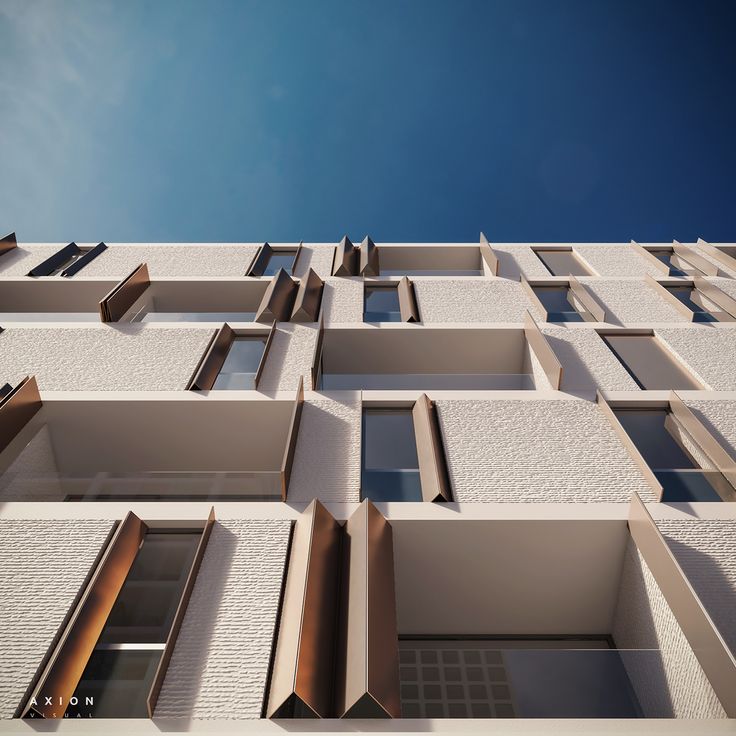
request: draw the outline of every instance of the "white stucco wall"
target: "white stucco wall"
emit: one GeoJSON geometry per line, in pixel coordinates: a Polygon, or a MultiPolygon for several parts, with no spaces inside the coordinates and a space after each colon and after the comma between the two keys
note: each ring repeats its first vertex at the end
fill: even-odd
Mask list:
{"type": "Polygon", "coordinates": [[[546,278],[551,275],[529,245],[515,244],[491,243],[491,246],[499,261],[499,276],[516,281],[520,280],[519,276],[523,274],[527,279],[536,278],[546,278]]]}
{"type": "Polygon", "coordinates": [[[700,600],[732,652],[736,657],[736,617],[734,613],[736,606],[736,520],[726,519],[703,519],[689,518],[685,520],[664,519],[656,521],[657,525],[700,600]]]}
{"type": "Polygon", "coordinates": [[[319,329],[312,325],[279,323],[267,355],[265,367],[258,386],[259,390],[267,391],[274,390],[292,390],[297,388],[300,376],[304,378],[304,390],[311,390],[311,370],[319,329]]]}
{"type": "Polygon", "coordinates": [[[622,652],[622,658],[646,716],[664,718],[726,718],[724,711],[645,561],[630,538],[627,546],[612,632],[617,648],[624,650],[656,650],[647,652],[622,652]]]}
{"type": "Polygon", "coordinates": [[[325,281],[322,302],[322,306],[326,326],[337,323],[355,322],[359,323],[363,321],[363,279],[335,277],[325,281]]]}
{"type": "Polygon", "coordinates": [[[691,321],[654,290],[645,280],[616,278],[597,279],[581,276],[580,280],[590,292],[591,291],[606,310],[606,319],[608,323],[624,325],[636,323],[686,323],[691,321]]]}
{"type": "Polygon", "coordinates": [[[690,400],[686,402],[688,406],[711,432],[718,438],[721,444],[736,459],[736,400],[709,400],[690,400]]]}
{"type": "Polygon", "coordinates": [[[421,322],[425,324],[441,323],[484,322],[510,322],[523,323],[527,310],[532,310],[536,317],[541,319],[540,311],[534,307],[520,283],[505,279],[436,279],[416,278],[412,280],[421,322]]]}
{"type": "Polygon", "coordinates": [[[79,272],[79,277],[126,277],[139,263],[146,262],[151,277],[200,276],[244,276],[261,244],[167,244],[157,243],[148,245],[109,244],[107,249],[79,272]]]}
{"type": "Polygon", "coordinates": [[[591,328],[541,327],[563,368],[562,391],[594,397],[597,388],[605,390],[639,390],[638,386],[598,334],[591,328]]]}
{"type": "Polygon", "coordinates": [[[291,502],[307,502],[317,498],[325,502],[360,502],[361,444],[361,423],[362,409],[359,392],[332,392],[322,398],[306,400],[303,407],[287,500],[291,502]]]}
{"type": "Polygon", "coordinates": [[[41,390],[120,390],[135,391],[162,390],[183,390],[194,371],[214,331],[205,327],[165,328],[129,324],[124,325],[71,328],[57,327],[8,328],[0,333],[0,378],[14,385],[28,374],[35,375],[41,390]]]}
{"type": "Polygon", "coordinates": [[[29,244],[19,245],[14,249],[0,256],[0,277],[10,277],[25,276],[32,269],[59,251],[67,244],[60,243],[58,244],[29,244]]]}
{"type": "Polygon", "coordinates": [[[213,528],[166,675],[154,714],[156,718],[229,719],[258,719],[261,715],[288,547],[291,523],[285,520],[223,520],[218,521],[213,528]]]}
{"type": "Polygon", "coordinates": [[[303,244],[294,273],[295,278],[300,278],[304,276],[311,267],[320,278],[325,279],[331,276],[332,265],[335,248],[335,245],[311,245],[303,244]]]}
{"type": "Polygon", "coordinates": [[[709,389],[719,391],[730,391],[736,389],[736,328],[694,326],[689,328],[663,328],[655,330],[655,334],[662,339],[681,362],[709,389]]]}
{"type": "Polygon", "coordinates": [[[582,257],[593,269],[598,276],[605,277],[616,277],[637,276],[642,277],[648,274],[655,276],[662,276],[663,272],[643,256],[639,255],[630,244],[618,244],[597,243],[593,244],[572,244],[574,251],[582,257]]]}
{"type": "Polygon", "coordinates": [[[655,500],[651,490],[598,406],[592,402],[581,400],[504,399],[492,400],[454,400],[438,399],[436,403],[455,500],[459,502],[525,502],[529,503],[612,502],[628,502],[634,490],[647,500],[655,500]]]}
{"type": "Polygon", "coordinates": [[[50,649],[60,634],[60,630],[113,527],[113,522],[100,520],[1,519],[0,524],[0,640],[2,652],[0,659],[0,719],[12,718],[50,649]]]}

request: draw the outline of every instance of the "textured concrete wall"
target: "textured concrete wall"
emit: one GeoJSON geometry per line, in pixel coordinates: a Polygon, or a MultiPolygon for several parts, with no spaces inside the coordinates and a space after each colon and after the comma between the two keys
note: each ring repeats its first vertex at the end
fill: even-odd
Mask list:
{"type": "Polygon", "coordinates": [[[61,250],[66,244],[31,244],[27,245],[19,245],[14,249],[0,257],[0,277],[10,277],[25,276],[30,270],[61,250]]]}
{"type": "Polygon", "coordinates": [[[335,247],[331,245],[303,245],[296,266],[294,273],[295,277],[300,278],[304,276],[311,267],[323,280],[331,276],[332,265],[335,247]]]}
{"type": "Polygon", "coordinates": [[[292,390],[297,388],[299,379],[303,377],[305,390],[311,390],[311,367],[319,331],[315,326],[309,325],[280,323],[275,332],[267,357],[263,373],[258,388],[263,391],[276,390],[292,390]]]}
{"type": "Polygon", "coordinates": [[[604,277],[615,277],[638,276],[642,277],[647,274],[654,276],[662,276],[663,272],[659,269],[646,258],[640,255],[628,244],[597,244],[576,244],[572,246],[575,252],[589,264],[597,275],[604,277]]]}
{"type": "Polygon", "coordinates": [[[715,329],[702,327],[687,328],[665,328],[654,330],[656,334],[666,343],[678,359],[709,389],[719,391],[731,391],[736,389],[736,374],[734,367],[736,356],[736,328],[721,328],[715,329]]]}
{"type": "Polygon", "coordinates": [[[654,290],[646,281],[616,278],[598,279],[584,277],[580,279],[606,309],[608,323],[623,325],[635,323],[686,323],[691,321],[654,290]]]}
{"type": "Polygon", "coordinates": [[[43,425],[10,466],[0,477],[0,501],[60,501],[66,496],[58,479],[58,469],[48,426],[43,425]]]}
{"type": "Polygon", "coordinates": [[[29,374],[36,375],[40,390],[116,390],[139,391],[184,389],[205,350],[214,330],[200,327],[178,328],[155,328],[138,325],[117,325],[113,327],[65,328],[8,328],[0,334],[0,377],[13,385],[29,374]]]}
{"type": "Polygon", "coordinates": [[[516,281],[523,275],[528,279],[535,278],[546,278],[551,275],[544,265],[535,254],[530,246],[511,244],[502,244],[490,243],[499,261],[499,276],[516,281]]]}
{"type": "Polygon", "coordinates": [[[302,414],[287,501],[306,502],[316,497],[325,502],[360,502],[361,442],[361,403],[359,392],[334,392],[328,397],[305,401],[302,414]]]}
{"type": "Polygon", "coordinates": [[[704,424],[719,440],[724,448],[736,458],[736,401],[730,400],[688,400],[687,404],[704,424]]]}
{"type": "Polygon", "coordinates": [[[142,245],[111,245],[78,274],[83,277],[126,277],[139,263],[146,262],[151,277],[203,276],[244,276],[260,246],[256,244],[239,244],[235,245],[199,243],[195,245],[165,244],[142,245]]]}
{"type": "Polygon", "coordinates": [[[440,400],[436,402],[455,500],[462,502],[623,502],[628,502],[634,490],[647,500],[655,500],[652,492],[598,406],[591,402],[579,400],[440,400]]]}
{"type": "Polygon", "coordinates": [[[363,322],[363,283],[361,279],[335,277],[325,281],[323,293],[322,307],[326,326],[337,323],[358,322],[363,322]]]}
{"type": "Polygon", "coordinates": [[[433,279],[415,278],[413,283],[420,319],[424,324],[474,322],[523,322],[527,310],[532,310],[537,317],[542,318],[539,310],[532,305],[520,283],[504,279],[433,279]]]}
{"type": "Polygon", "coordinates": [[[0,661],[0,719],[12,718],[50,649],[60,634],[60,630],[113,526],[113,522],[100,520],[5,520],[0,520],[0,640],[3,646],[0,661]]]}
{"type": "Polygon", "coordinates": [[[159,718],[211,719],[215,718],[260,719],[262,709],[288,546],[291,524],[284,520],[224,520],[217,521],[213,528],[166,675],[154,715],[159,718]]]}
{"type": "Polygon", "coordinates": [[[736,521],[727,519],[690,519],[684,520],[657,520],[657,525],[708,613],[732,652],[736,655],[736,564],[736,521]]]}
{"type": "Polygon", "coordinates": [[[562,390],[569,392],[590,396],[594,396],[597,388],[608,390],[638,390],[638,386],[598,334],[593,330],[585,328],[572,328],[544,326],[542,329],[563,368],[562,390]]]}
{"type": "Polygon", "coordinates": [[[732,278],[712,278],[706,279],[733,299],[736,299],[736,279],[732,278]]]}
{"type": "Polygon", "coordinates": [[[617,647],[624,650],[651,650],[648,652],[622,652],[622,658],[646,716],[664,718],[725,718],[726,715],[655,580],[632,540],[629,540],[624,561],[619,597],[613,623],[612,634],[617,647]]]}

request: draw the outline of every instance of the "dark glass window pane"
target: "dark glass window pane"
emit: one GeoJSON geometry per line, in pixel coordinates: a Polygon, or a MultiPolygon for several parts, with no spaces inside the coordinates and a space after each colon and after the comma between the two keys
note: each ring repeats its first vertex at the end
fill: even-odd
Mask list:
{"type": "Polygon", "coordinates": [[[376,410],[366,409],[363,415],[363,467],[369,470],[384,469],[418,469],[417,453],[412,413],[410,409],[386,410],[376,410]]]}
{"type": "Polygon", "coordinates": [[[231,345],[222,367],[213,387],[215,389],[248,390],[255,388],[255,376],[265,347],[266,337],[236,337],[231,345]]]}
{"type": "Polygon", "coordinates": [[[272,254],[265,268],[263,275],[266,276],[274,276],[282,267],[291,276],[296,253],[296,251],[279,251],[272,254]]]}
{"type": "Polygon", "coordinates": [[[572,250],[540,250],[535,252],[536,254],[551,274],[557,276],[566,276],[570,275],[581,276],[588,276],[592,274],[589,271],[572,250]]]}
{"type": "Polygon", "coordinates": [[[684,469],[697,467],[665,427],[665,422],[668,412],[663,409],[632,410],[622,409],[614,411],[616,416],[647,463],[653,470],[666,469],[684,469]]]}
{"type": "Polygon", "coordinates": [[[364,470],[362,474],[362,497],[378,502],[387,501],[422,501],[420,476],[418,470],[364,470]]]}
{"type": "Polygon", "coordinates": [[[686,273],[673,265],[671,259],[673,254],[671,250],[664,249],[660,250],[650,250],[649,252],[668,267],[670,276],[683,277],[687,275],[686,273]]]}
{"type": "Polygon", "coordinates": [[[657,470],[655,475],[663,487],[663,502],[717,502],[722,500],[711,482],[723,481],[720,473],[701,471],[665,470],[657,470]]]}
{"type": "Polygon", "coordinates": [[[77,260],[87,253],[85,251],[81,251],[76,253],[75,253],[68,258],[60,265],[52,271],[49,275],[58,275],[62,272],[77,260]]]}
{"type": "Polygon", "coordinates": [[[547,319],[551,322],[570,322],[583,321],[582,317],[575,309],[568,299],[569,293],[568,287],[564,286],[534,286],[533,290],[542,303],[547,313],[547,319]]]}
{"type": "Polygon", "coordinates": [[[393,286],[389,287],[383,287],[365,286],[364,317],[365,321],[401,321],[399,298],[397,288],[393,286]]]}

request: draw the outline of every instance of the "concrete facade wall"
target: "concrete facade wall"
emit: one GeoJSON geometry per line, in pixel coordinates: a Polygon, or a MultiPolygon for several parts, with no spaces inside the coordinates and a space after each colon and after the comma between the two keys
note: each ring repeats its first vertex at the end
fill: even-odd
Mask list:
{"type": "Polygon", "coordinates": [[[325,325],[328,326],[332,324],[353,322],[362,323],[363,319],[363,284],[362,279],[335,277],[325,281],[322,303],[325,325]]]}
{"type": "Polygon", "coordinates": [[[50,650],[61,633],[61,629],[113,527],[112,521],[96,520],[1,519],[0,524],[0,637],[3,646],[0,661],[0,719],[12,718],[50,650]]]}
{"type": "Polygon", "coordinates": [[[691,321],[668,302],[643,279],[606,278],[602,279],[584,277],[580,279],[606,310],[606,321],[612,324],[623,325],[639,323],[686,323],[691,321]]]}
{"type": "Polygon", "coordinates": [[[503,244],[491,243],[491,246],[499,261],[499,276],[515,281],[519,280],[521,274],[527,279],[538,278],[548,278],[550,274],[544,265],[529,246],[517,244],[503,244]]]}
{"type": "Polygon", "coordinates": [[[279,323],[272,341],[258,388],[263,391],[282,390],[293,390],[297,388],[300,376],[303,378],[305,390],[311,390],[311,369],[319,331],[317,326],[287,323],[279,323]]]}
{"type": "Polygon", "coordinates": [[[736,401],[730,400],[688,400],[687,405],[719,440],[724,448],[732,454],[736,456],[736,401]]]}
{"type": "Polygon", "coordinates": [[[230,719],[256,719],[261,717],[273,639],[275,634],[280,596],[287,560],[291,523],[285,520],[223,520],[218,521],[213,528],[166,675],[154,714],[155,718],[230,719]]]}
{"type": "Polygon", "coordinates": [[[306,275],[310,267],[322,279],[329,278],[331,275],[335,246],[319,245],[303,245],[293,275],[297,278],[301,278],[306,275]]]}
{"type": "Polygon", "coordinates": [[[32,269],[59,251],[67,244],[27,244],[20,245],[0,257],[0,277],[10,277],[25,276],[32,269]]]}
{"type": "Polygon", "coordinates": [[[648,652],[621,652],[623,661],[646,716],[657,718],[725,718],[726,714],[646,563],[631,539],[629,539],[621,578],[619,599],[613,621],[612,634],[617,647],[626,650],[651,650],[648,652]]]}
{"type": "Polygon", "coordinates": [[[79,328],[45,327],[9,328],[0,333],[0,378],[14,385],[28,374],[36,376],[40,390],[55,391],[100,391],[118,390],[131,391],[184,390],[214,333],[214,328],[193,327],[179,328],[162,328],[138,325],[116,325],[79,328]]]}
{"type": "Polygon", "coordinates": [[[614,502],[627,503],[636,490],[644,500],[655,501],[651,490],[597,405],[589,401],[575,400],[452,400],[438,399],[436,403],[455,500],[459,502],[524,502],[529,503],[614,502]]]}
{"type": "Polygon", "coordinates": [[[603,277],[626,277],[637,276],[642,277],[647,274],[654,276],[662,276],[663,272],[646,258],[637,253],[633,247],[628,244],[609,244],[598,243],[594,244],[573,244],[573,249],[594,271],[596,275],[603,277]]]}

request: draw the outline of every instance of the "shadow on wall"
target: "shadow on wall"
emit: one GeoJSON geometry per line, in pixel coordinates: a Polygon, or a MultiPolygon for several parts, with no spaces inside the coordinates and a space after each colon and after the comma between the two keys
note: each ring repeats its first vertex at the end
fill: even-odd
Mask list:
{"type": "MultiPolygon", "coordinates": [[[[719,429],[701,409],[691,405],[688,402],[688,406],[698,418],[718,441],[721,446],[731,457],[736,463],[736,449],[731,441],[723,435],[719,429]]],[[[723,402],[729,403],[736,407],[736,402],[723,402]]]]}
{"type": "Polygon", "coordinates": [[[544,334],[563,368],[561,385],[560,390],[590,400],[595,400],[597,387],[596,379],[591,373],[574,345],[566,340],[556,337],[545,330],[544,334]]]}
{"type": "Polygon", "coordinates": [[[207,667],[214,631],[223,594],[226,588],[237,546],[237,537],[233,532],[216,522],[213,528],[166,675],[154,714],[153,722],[162,731],[182,730],[183,722],[192,723],[193,713],[207,667]],[[169,712],[177,711],[181,714],[178,718],[157,718],[160,707],[169,712]]]}

